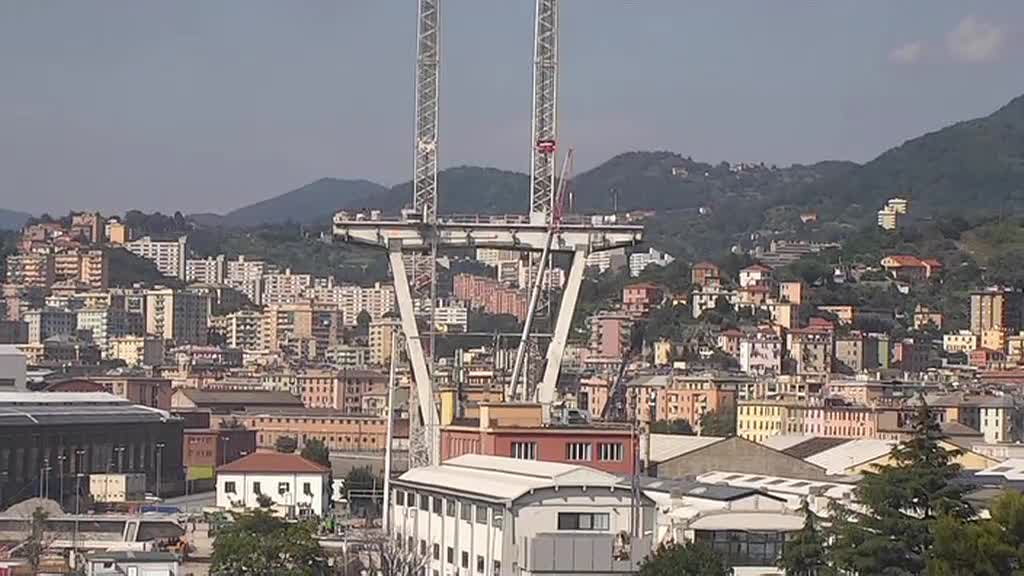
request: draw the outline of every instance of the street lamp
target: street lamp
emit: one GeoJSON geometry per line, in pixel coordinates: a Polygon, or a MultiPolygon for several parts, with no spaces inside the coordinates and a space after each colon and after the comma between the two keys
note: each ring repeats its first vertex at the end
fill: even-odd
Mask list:
{"type": "Polygon", "coordinates": [[[79,531],[80,501],[81,491],[81,480],[84,475],[81,470],[82,461],[86,451],[80,448],[75,450],[76,494],[74,531],[73,546],[73,557],[77,560],[77,546],[79,531]]]}
{"type": "Polygon", "coordinates": [[[59,482],[59,497],[61,507],[63,511],[64,499],[64,477],[65,463],[68,458],[62,446],[61,452],[57,457],[59,464],[58,470],[59,482]]]}
{"type": "Polygon", "coordinates": [[[156,490],[156,496],[159,501],[161,494],[162,470],[162,451],[166,444],[162,442],[158,442],[155,444],[156,454],[157,475],[156,490]]]}

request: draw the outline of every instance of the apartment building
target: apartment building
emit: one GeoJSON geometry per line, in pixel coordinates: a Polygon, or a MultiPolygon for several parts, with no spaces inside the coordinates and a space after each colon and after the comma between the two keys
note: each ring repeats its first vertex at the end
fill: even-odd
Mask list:
{"type": "Polygon", "coordinates": [[[98,213],[80,213],[72,215],[70,230],[72,236],[77,236],[89,243],[98,243],[104,241],[104,218],[98,213]]]}
{"type": "Polygon", "coordinates": [[[854,332],[844,335],[837,335],[834,340],[833,372],[844,374],[855,374],[878,367],[878,347],[870,337],[858,332],[854,332]]]}
{"type": "Polygon", "coordinates": [[[835,438],[877,438],[882,436],[881,431],[899,431],[902,409],[894,407],[873,407],[821,402],[800,402],[765,400],[740,400],[737,407],[737,435],[756,442],[762,442],[769,437],[779,435],[800,435],[835,438]]]}
{"type": "Polygon", "coordinates": [[[205,344],[207,340],[208,316],[209,307],[207,295],[186,289],[157,288],[146,292],[145,304],[146,333],[160,337],[166,340],[171,340],[178,344],[205,344]]]}
{"type": "MultiPolygon", "coordinates": [[[[697,431],[702,417],[708,412],[729,413],[734,411],[737,399],[737,392],[736,388],[717,378],[701,376],[674,376],[669,380],[668,385],[654,390],[655,420],[687,420],[697,431]]],[[[642,420],[649,420],[649,411],[641,411],[642,420]]]]}
{"type": "Polygon", "coordinates": [[[515,250],[509,250],[490,248],[476,248],[475,259],[479,262],[488,266],[497,267],[501,262],[518,261],[522,256],[522,252],[515,250]]]}
{"type": "Polygon", "coordinates": [[[962,330],[955,333],[948,333],[943,335],[943,348],[946,353],[961,353],[966,354],[976,349],[980,346],[980,342],[979,335],[967,330],[962,330]]]}
{"type": "Polygon", "coordinates": [[[240,256],[235,260],[227,261],[225,267],[225,282],[230,286],[248,297],[250,301],[257,305],[262,305],[263,283],[263,276],[269,274],[275,274],[279,271],[276,266],[262,261],[245,259],[245,256],[240,256]]]}
{"type": "Polygon", "coordinates": [[[602,274],[610,270],[615,271],[627,266],[627,258],[625,253],[625,249],[614,249],[612,250],[605,250],[591,253],[587,256],[586,263],[586,268],[595,268],[602,274]]]}
{"type": "Polygon", "coordinates": [[[713,263],[704,261],[693,264],[691,268],[691,285],[705,287],[712,281],[717,282],[721,275],[719,267],[713,263]]]}
{"type": "Polygon", "coordinates": [[[289,268],[282,273],[274,274],[263,274],[262,279],[262,304],[269,306],[288,304],[293,304],[305,298],[304,294],[313,284],[313,276],[309,274],[293,274],[289,268]]]}
{"type": "Polygon", "coordinates": [[[122,308],[112,307],[94,307],[81,309],[76,312],[76,325],[79,332],[88,331],[91,335],[93,341],[100,349],[105,356],[109,358],[111,339],[127,336],[127,314],[122,308]]]}
{"type": "Polygon", "coordinates": [[[185,280],[187,252],[187,236],[182,236],[176,239],[166,240],[155,240],[150,236],[146,236],[139,239],[125,243],[125,248],[138,256],[153,262],[159,272],[165,276],[185,280]]]}
{"type": "Polygon", "coordinates": [[[131,240],[130,231],[126,225],[117,218],[109,218],[105,224],[105,235],[110,244],[121,245],[125,244],[131,240]]]}
{"type": "Polygon", "coordinates": [[[55,268],[54,255],[47,253],[33,253],[31,254],[20,254],[8,256],[6,264],[7,270],[6,282],[9,284],[46,289],[52,286],[55,281],[55,268]]]}
{"type": "Polygon", "coordinates": [[[650,283],[638,283],[626,285],[623,289],[622,295],[623,309],[629,314],[634,317],[639,317],[644,316],[654,307],[660,305],[664,295],[662,289],[655,285],[650,283]]]}
{"type": "Polygon", "coordinates": [[[396,319],[382,319],[370,323],[368,334],[369,358],[369,364],[376,366],[389,366],[392,354],[392,338],[395,333],[401,335],[402,331],[400,322],[396,319]]]}
{"type": "Polygon", "coordinates": [[[602,311],[590,317],[589,321],[590,327],[590,352],[599,357],[606,358],[621,359],[631,347],[633,319],[626,313],[602,311]]]}
{"type": "Polygon", "coordinates": [[[776,375],[782,373],[783,354],[781,337],[770,331],[760,331],[753,333],[746,334],[737,337],[737,347],[740,369],[745,374],[760,376],[776,375]]]}
{"type": "Polygon", "coordinates": [[[73,335],[77,324],[75,313],[64,309],[46,307],[38,310],[29,310],[22,315],[22,320],[27,324],[28,336],[28,343],[33,344],[42,342],[54,336],[73,335]]]}
{"type": "Polygon", "coordinates": [[[802,281],[788,281],[779,283],[779,301],[786,302],[798,305],[802,303],[804,292],[807,290],[802,281]]]}
{"type": "Polygon", "coordinates": [[[640,252],[634,253],[629,256],[629,262],[630,276],[637,277],[649,266],[655,266],[664,267],[674,262],[675,258],[666,253],[652,247],[646,252],[640,252]]]}
{"type": "Polygon", "coordinates": [[[223,317],[223,332],[227,346],[245,351],[252,351],[266,349],[269,344],[263,331],[263,313],[253,310],[240,310],[223,317]]]}
{"type": "Polygon", "coordinates": [[[339,381],[337,372],[333,370],[309,370],[296,375],[296,381],[303,404],[309,408],[323,408],[342,411],[344,402],[343,394],[344,390],[339,381]]]}
{"type": "Polygon", "coordinates": [[[300,303],[273,305],[267,307],[263,314],[262,330],[265,336],[268,350],[276,352],[286,349],[305,350],[301,355],[313,358],[320,358],[325,354],[326,350],[338,342],[341,329],[342,312],[330,306],[306,302],[300,303]]]}
{"type": "Polygon", "coordinates": [[[762,264],[754,264],[744,268],[739,271],[739,284],[741,288],[747,288],[753,286],[764,286],[770,284],[772,280],[772,269],[762,264]]]}
{"type": "Polygon", "coordinates": [[[130,335],[110,338],[107,357],[124,361],[128,367],[145,367],[158,366],[164,362],[164,339],[153,336],[142,336],[130,335]]]}
{"type": "Polygon", "coordinates": [[[397,313],[395,292],[393,286],[389,284],[376,283],[372,286],[367,287],[353,286],[343,286],[343,301],[341,307],[343,314],[343,318],[347,326],[355,326],[360,313],[365,311],[374,322],[386,316],[397,313]]]}
{"type": "Polygon", "coordinates": [[[1024,293],[1015,290],[993,287],[986,289],[972,292],[970,296],[970,310],[971,332],[979,335],[988,330],[1004,330],[1014,333],[1022,328],[1022,297],[1024,293]]]}
{"type": "Polygon", "coordinates": [[[791,330],[788,334],[788,348],[790,356],[793,361],[796,374],[806,376],[823,376],[829,373],[832,367],[832,338],[831,334],[814,330],[805,329],[791,330]]]}
{"type": "Polygon", "coordinates": [[[190,283],[211,284],[224,284],[226,279],[226,265],[225,256],[221,254],[215,257],[211,257],[203,259],[186,259],[185,281],[190,283]]]}
{"type": "Polygon", "coordinates": [[[377,415],[353,415],[330,409],[300,408],[287,408],[265,409],[253,408],[243,414],[236,414],[239,420],[246,428],[257,432],[257,449],[272,450],[279,437],[297,438],[300,449],[312,438],[321,439],[330,450],[357,452],[379,452],[384,450],[387,424],[387,420],[377,415]]]}

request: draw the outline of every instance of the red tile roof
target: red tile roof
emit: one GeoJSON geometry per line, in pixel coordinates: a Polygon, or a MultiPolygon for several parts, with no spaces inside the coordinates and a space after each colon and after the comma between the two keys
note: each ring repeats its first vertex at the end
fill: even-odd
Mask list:
{"type": "Polygon", "coordinates": [[[304,458],[296,454],[289,454],[274,452],[257,452],[216,468],[218,473],[226,472],[231,473],[296,473],[323,474],[331,471],[327,468],[304,458]]]}
{"type": "Polygon", "coordinates": [[[773,270],[766,266],[759,263],[754,264],[749,266],[742,269],[741,271],[753,271],[770,272],[773,270]]]}
{"type": "Polygon", "coordinates": [[[692,268],[695,269],[699,268],[702,269],[712,269],[717,270],[720,268],[716,264],[706,261],[702,261],[693,265],[692,268]]]}
{"type": "Polygon", "coordinates": [[[920,267],[924,265],[922,261],[916,257],[911,255],[890,255],[882,260],[889,260],[898,267],[920,267]]]}
{"type": "Polygon", "coordinates": [[[926,265],[932,268],[942,268],[943,266],[941,262],[936,259],[922,259],[922,264],[926,265]]]}

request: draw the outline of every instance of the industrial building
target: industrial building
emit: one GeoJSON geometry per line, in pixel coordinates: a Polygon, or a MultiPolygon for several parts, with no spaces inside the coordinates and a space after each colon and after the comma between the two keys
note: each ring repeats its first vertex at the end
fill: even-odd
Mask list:
{"type": "Polygon", "coordinates": [[[48,392],[0,392],[0,470],[7,472],[0,476],[0,508],[35,495],[44,495],[56,500],[65,500],[73,496],[77,485],[82,494],[89,492],[86,481],[78,482],[79,474],[118,472],[141,472],[146,474],[146,490],[158,494],[173,494],[182,492],[182,420],[158,409],[137,405],[111,394],[102,393],[48,392]]]}
{"type": "Polygon", "coordinates": [[[390,530],[394,538],[428,559],[427,574],[477,574],[489,576],[530,575],[546,573],[603,575],[634,574],[652,547],[655,525],[654,501],[638,493],[635,504],[629,484],[613,475],[582,466],[479,455],[464,455],[433,466],[411,469],[393,482],[390,530]]]}

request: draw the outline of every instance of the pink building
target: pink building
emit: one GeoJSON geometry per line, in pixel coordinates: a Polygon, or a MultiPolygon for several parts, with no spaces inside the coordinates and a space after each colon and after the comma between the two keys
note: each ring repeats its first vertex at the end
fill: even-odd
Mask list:
{"type": "Polygon", "coordinates": [[[626,312],[636,317],[645,315],[655,306],[659,305],[663,298],[663,291],[657,286],[650,283],[638,283],[625,286],[623,289],[623,307],[626,312]]]}
{"type": "Polygon", "coordinates": [[[610,312],[604,312],[593,315],[590,320],[590,349],[593,354],[599,357],[610,358],[620,358],[626,353],[631,341],[632,319],[626,314],[610,312]]]}

